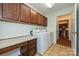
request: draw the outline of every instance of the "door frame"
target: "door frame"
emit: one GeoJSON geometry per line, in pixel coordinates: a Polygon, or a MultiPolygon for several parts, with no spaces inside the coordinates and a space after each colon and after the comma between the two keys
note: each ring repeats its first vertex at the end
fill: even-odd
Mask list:
{"type": "MultiPolygon", "coordinates": [[[[59,17],[66,15],[71,15],[71,17],[73,18],[73,14],[72,12],[68,13],[67,13],[59,15],[56,17],[56,43],[58,38],[59,40],[59,35],[58,37],[59,33],[58,28],[59,30],[58,21],[59,21],[58,18],[59,17]]],[[[70,29],[69,32],[69,40],[71,40],[70,37],[70,29]]],[[[71,24],[73,22],[73,21],[74,20],[72,19],[71,18],[72,21],[71,23],[69,23],[69,24],[73,25],[71,24]]],[[[66,20],[67,20],[67,19],[66,18],[66,20]]]]}

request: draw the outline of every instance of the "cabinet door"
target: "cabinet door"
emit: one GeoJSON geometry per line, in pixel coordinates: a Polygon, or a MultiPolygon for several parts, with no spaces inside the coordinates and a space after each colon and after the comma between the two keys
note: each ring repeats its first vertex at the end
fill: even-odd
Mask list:
{"type": "Polygon", "coordinates": [[[27,56],[27,45],[25,45],[21,47],[20,50],[22,56],[27,56]]]}
{"type": "Polygon", "coordinates": [[[20,7],[21,8],[20,11],[21,12],[20,15],[21,13],[20,21],[26,23],[30,23],[31,13],[31,9],[27,6],[25,4],[21,4],[20,7]]]}
{"type": "Polygon", "coordinates": [[[35,39],[28,41],[27,47],[28,46],[27,50],[27,54],[28,56],[32,56],[36,54],[36,39],[35,39]]]}
{"type": "Polygon", "coordinates": [[[40,25],[43,26],[44,25],[43,21],[44,23],[44,18],[43,17],[45,16],[41,15],[40,16],[40,25]]]}
{"type": "Polygon", "coordinates": [[[0,19],[2,19],[2,4],[0,2],[0,19]]]}
{"type": "Polygon", "coordinates": [[[41,16],[38,12],[37,19],[38,26],[39,25],[41,25],[42,21],[41,16]]]}
{"type": "Polygon", "coordinates": [[[45,18],[45,26],[47,26],[47,18],[45,18]]]}
{"type": "Polygon", "coordinates": [[[37,24],[40,25],[40,15],[41,14],[37,13],[37,24]]]}
{"type": "Polygon", "coordinates": [[[31,9],[31,23],[33,24],[37,24],[37,12],[31,9]]]}
{"type": "Polygon", "coordinates": [[[14,20],[18,20],[19,16],[19,5],[15,3],[3,3],[3,13],[2,17],[5,19],[14,20]]]}
{"type": "Polygon", "coordinates": [[[47,26],[47,18],[45,17],[43,17],[43,26],[47,26]]]}
{"type": "Polygon", "coordinates": [[[45,26],[45,19],[43,15],[43,24],[41,25],[45,26]]]}

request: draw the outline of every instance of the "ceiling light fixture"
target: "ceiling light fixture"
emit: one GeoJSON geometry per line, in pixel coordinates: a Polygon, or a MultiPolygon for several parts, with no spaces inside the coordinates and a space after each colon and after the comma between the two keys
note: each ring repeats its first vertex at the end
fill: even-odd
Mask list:
{"type": "Polygon", "coordinates": [[[53,8],[51,7],[55,4],[47,3],[45,5],[50,8],[53,8]]]}

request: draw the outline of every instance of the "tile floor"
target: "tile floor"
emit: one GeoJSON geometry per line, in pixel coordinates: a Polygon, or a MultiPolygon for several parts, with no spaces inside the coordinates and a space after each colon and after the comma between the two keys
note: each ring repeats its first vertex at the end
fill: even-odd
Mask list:
{"type": "Polygon", "coordinates": [[[65,46],[57,44],[53,45],[52,45],[43,56],[74,56],[75,55],[72,49],[72,48],[65,46]]]}

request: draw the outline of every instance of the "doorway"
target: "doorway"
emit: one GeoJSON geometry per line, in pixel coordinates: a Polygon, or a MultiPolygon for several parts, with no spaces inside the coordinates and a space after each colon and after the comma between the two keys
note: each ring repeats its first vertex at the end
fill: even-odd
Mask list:
{"type": "Polygon", "coordinates": [[[68,27],[68,22],[70,21],[66,20],[64,21],[59,21],[59,38],[64,38],[69,39],[69,35],[68,32],[69,34],[68,27]],[[63,23],[60,23],[61,22],[63,23]]]}
{"type": "Polygon", "coordinates": [[[69,13],[68,15],[65,15],[58,18],[58,23],[57,21],[58,25],[58,30],[59,34],[58,35],[57,44],[63,45],[66,46],[71,47],[71,40],[69,38],[70,33],[69,35],[70,26],[70,22],[69,24],[71,18],[70,17],[69,13]]]}

